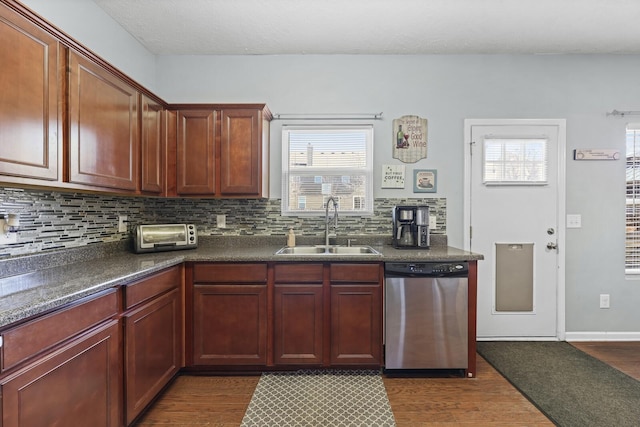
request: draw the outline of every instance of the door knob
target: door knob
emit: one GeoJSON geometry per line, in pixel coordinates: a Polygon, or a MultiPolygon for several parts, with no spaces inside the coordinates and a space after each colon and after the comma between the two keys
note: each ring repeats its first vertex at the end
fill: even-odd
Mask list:
{"type": "Polygon", "coordinates": [[[546,247],[548,248],[546,249],[552,250],[557,249],[557,244],[553,242],[549,242],[550,243],[547,243],[546,247]]]}

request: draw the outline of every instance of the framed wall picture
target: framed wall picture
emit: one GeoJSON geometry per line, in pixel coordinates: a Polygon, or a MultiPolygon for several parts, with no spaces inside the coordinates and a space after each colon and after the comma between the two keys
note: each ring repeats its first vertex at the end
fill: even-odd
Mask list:
{"type": "Polygon", "coordinates": [[[414,170],[414,193],[433,193],[437,192],[437,170],[427,169],[429,170],[422,169],[414,170]]]}

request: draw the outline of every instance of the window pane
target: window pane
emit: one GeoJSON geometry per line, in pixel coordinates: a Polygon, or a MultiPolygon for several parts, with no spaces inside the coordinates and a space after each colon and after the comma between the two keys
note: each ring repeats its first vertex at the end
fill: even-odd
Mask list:
{"type": "Polygon", "coordinates": [[[640,130],[636,130],[639,126],[630,124],[627,129],[626,140],[626,232],[625,259],[625,268],[627,273],[640,273],[640,130]]]}
{"type": "Polygon", "coordinates": [[[547,139],[541,138],[532,139],[484,139],[483,183],[488,184],[515,184],[526,185],[547,183],[547,139]]]}
{"type": "Polygon", "coordinates": [[[331,194],[339,200],[339,211],[363,210],[367,186],[369,180],[366,175],[352,175],[348,176],[348,182],[344,182],[343,175],[328,174],[322,177],[323,181],[320,183],[316,182],[315,177],[290,175],[289,182],[289,210],[294,211],[324,211],[326,200],[331,194]],[[301,198],[306,201],[302,208],[299,200],[301,198]]]}
{"type": "Polygon", "coordinates": [[[373,127],[369,125],[361,126],[283,126],[283,182],[282,215],[294,215],[325,214],[324,204],[327,198],[332,196],[339,200],[339,212],[349,214],[373,214],[373,208],[373,127]]]}

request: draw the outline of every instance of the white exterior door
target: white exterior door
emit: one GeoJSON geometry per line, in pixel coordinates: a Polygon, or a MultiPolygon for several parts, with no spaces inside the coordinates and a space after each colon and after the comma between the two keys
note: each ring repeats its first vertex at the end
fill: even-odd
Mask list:
{"type": "Polygon", "coordinates": [[[564,241],[564,196],[565,120],[465,120],[465,143],[469,149],[465,150],[465,245],[467,249],[484,255],[485,259],[478,262],[477,336],[481,339],[552,339],[564,337],[564,282],[561,274],[564,269],[563,245],[564,241]]]}

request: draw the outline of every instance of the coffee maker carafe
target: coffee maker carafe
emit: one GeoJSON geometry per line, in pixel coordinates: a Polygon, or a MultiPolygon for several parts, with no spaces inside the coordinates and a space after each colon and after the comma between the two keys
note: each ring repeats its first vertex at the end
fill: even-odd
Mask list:
{"type": "Polygon", "coordinates": [[[406,248],[419,249],[424,249],[429,247],[429,210],[428,206],[395,206],[392,213],[393,227],[393,246],[402,249],[406,248]]]}

